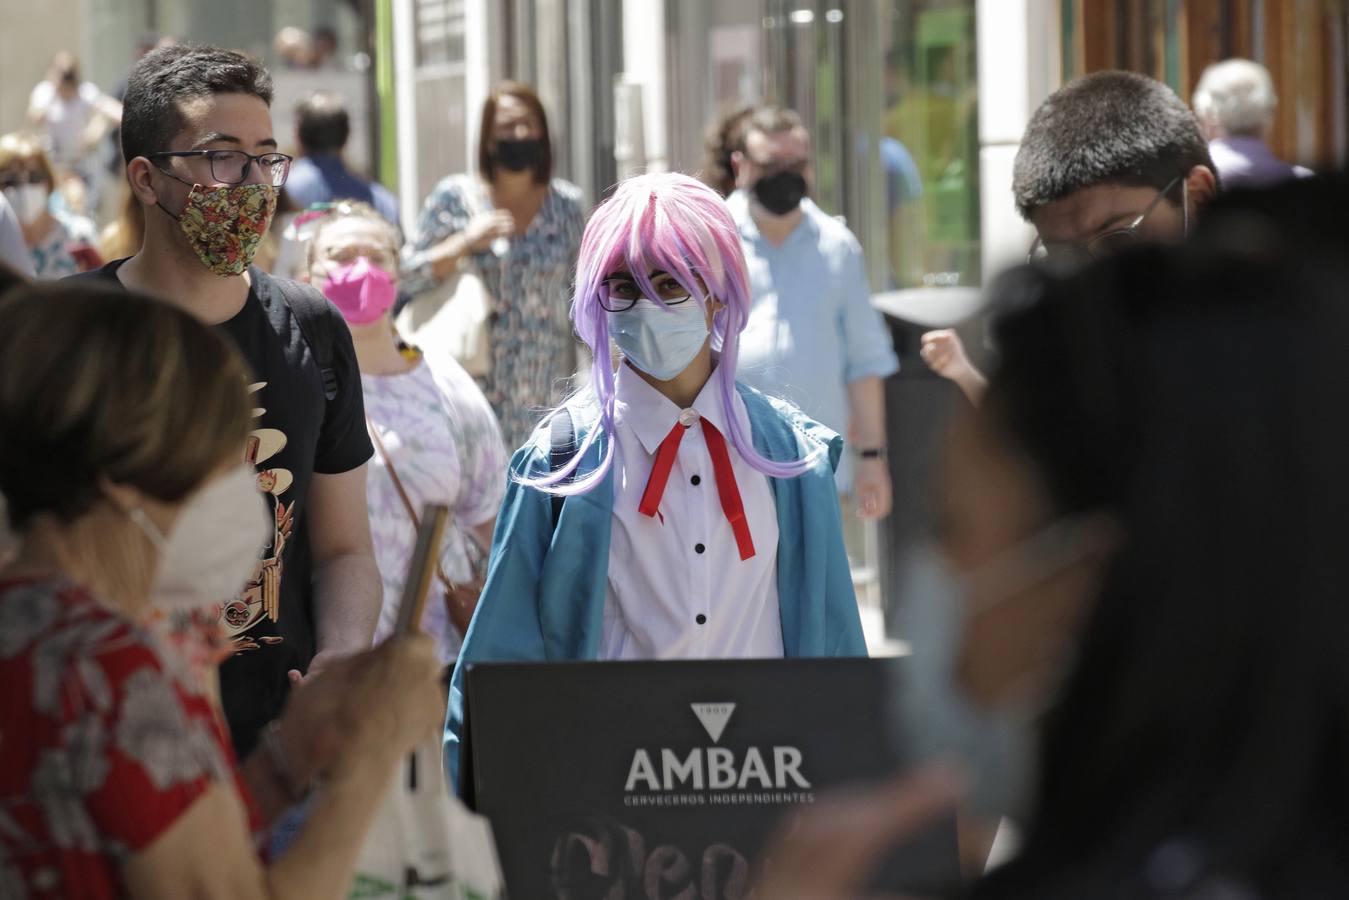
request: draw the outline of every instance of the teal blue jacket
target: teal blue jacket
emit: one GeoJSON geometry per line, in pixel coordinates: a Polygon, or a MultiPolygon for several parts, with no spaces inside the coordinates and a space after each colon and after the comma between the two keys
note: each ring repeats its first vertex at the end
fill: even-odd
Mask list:
{"type": "MultiPolygon", "coordinates": [[[[457,788],[465,667],[487,661],[572,661],[597,659],[606,596],[613,497],[612,470],[588,492],[567,498],[553,530],[551,496],[517,481],[546,475],[550,468],[549,428],[544,427],[512,458],[511,478],[497,522],[486,584],[452,676],[444,735],[445,760],[450,783],[457,788]]],[[[798,478],[771,478],[779,526],[777,585],[784,650],[787,657],[866,656],[866,648],[845,549],[834,472],[843,451],[843,438],[810,420],[792,406],[738,384],[751,424],[754,447],[771,461],[792,461],[821,449],[820,462],[798,478]]],[[[594,408],[578,404],[569,407],[580,443],[595,414],[594,408]]],[[[579,472],[594,471],[603,457],[607,436],[600,434],[582,462],[579,472]]]]}

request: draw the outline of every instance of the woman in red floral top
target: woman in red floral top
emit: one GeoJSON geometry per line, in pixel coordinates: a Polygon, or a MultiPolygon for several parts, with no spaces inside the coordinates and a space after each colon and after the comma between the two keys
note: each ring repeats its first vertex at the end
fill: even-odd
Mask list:
{"type": "Polygon", "coordinates": [[[132,295],[111,297],[94,288],[61,285],[18,289],[0,298],[0,487],[21,546],[0,575],[0,898],[333,898],[345,896],[355,857],[399,758],[438,727],[441,702],[434,653],[427,637],[394,641],[333,668],[299,689],[261,749],[241,767],[234,757],[213,692],[187,655],[160,643],[161,629],[149,628],[149,597],[192,582],[215,587],[257,559],[247,528],[253,476],[239,467],[251,416],[244,365],[224,340],[175,307],[132,295]],[[259,827],[301,796],[319,773],[325,781],[312,795],[310,820],[284,858],[265,866],[255,849],[259,827]],[[200,539],[223,524],[215,544],[200,539]]]}

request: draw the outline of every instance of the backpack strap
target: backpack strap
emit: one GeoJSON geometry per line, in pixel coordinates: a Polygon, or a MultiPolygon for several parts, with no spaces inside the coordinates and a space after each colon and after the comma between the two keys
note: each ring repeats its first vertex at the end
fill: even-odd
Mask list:
{"type": "MultiPolygon", "coordinates": [[[[557,472],[565,467],[576,448],[574,425],[570,411],[564,406],[553,415],[550,425],[550,471],[557,472]]],[[[566,497],[554,494],[550,496],[552,529],[556,530],[566,497]]],[[[565,480],[570,483],[574,478],[575,472],[565,480]]]]}
{"type": "Polygon", "coordinates": [[[332,326],[333,321],[327,300],[315,288],[286,279],[274,277],[255,268],[250,270],[255,286],[261,277],[289,308],[320,369],[325,397],[329,402],[336,398],[339,386],[334,364],[335,337],[332,326]]]}

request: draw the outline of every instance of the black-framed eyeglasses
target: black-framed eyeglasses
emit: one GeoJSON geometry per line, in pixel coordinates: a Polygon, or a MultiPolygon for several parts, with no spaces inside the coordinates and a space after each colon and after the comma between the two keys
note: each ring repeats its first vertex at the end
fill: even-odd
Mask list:
{"type": "Polygon", "coordinates": [[[1082,243],[1067,243],[1055,245],[1052,249],[1037,236],[1028,254],[1027,262],[1034,263],[1056,258],[1063,259],[1081,258],[1085,256],[1085,261],[1095,261],[1118,253],[1137,243],[1141,226],[1160,203],[1184,176],[1176,176],[1156,194],[1145,209],[1125,227],[1108,231],[1082,243]]]}
{"type": "MultiPolygon", "coordinates": [[[[634,307],[638,300],[644,299],[643,289],[630,275],[616,275],[604,280],[599,287],[598,296],[601,307],[610,312],[624,312],[634,307]]],[[[669,306],[676,306],[691,300],[690,292],[685,288],[672,276],[660,271],[651,273],[650,280],[656,291],[660,300],[669,306]]]]}
{"type": "Polygon", "coordinates": [[[251,168],[255,163],[264,176],[264,180],[278,188],[285,185],[293,158],[289,155],[277,152],[254,155],[241,150],[193,150],[189,151],[164,151],[148,154],[148,158],[153,159],[164,157],[204,157],[209,161],[212,178],[219,183],[234,185],[242,183],[247,180],[251,168]]]}

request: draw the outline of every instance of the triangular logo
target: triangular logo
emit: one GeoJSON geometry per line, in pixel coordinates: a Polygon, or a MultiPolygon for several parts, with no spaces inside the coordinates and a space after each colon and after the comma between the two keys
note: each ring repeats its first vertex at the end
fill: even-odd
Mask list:
{"type": "Polygon", "coordinates": [[[718,743],[736,706],[734,703],[694,703],[690,706],[713,742],[718,743]]]}

